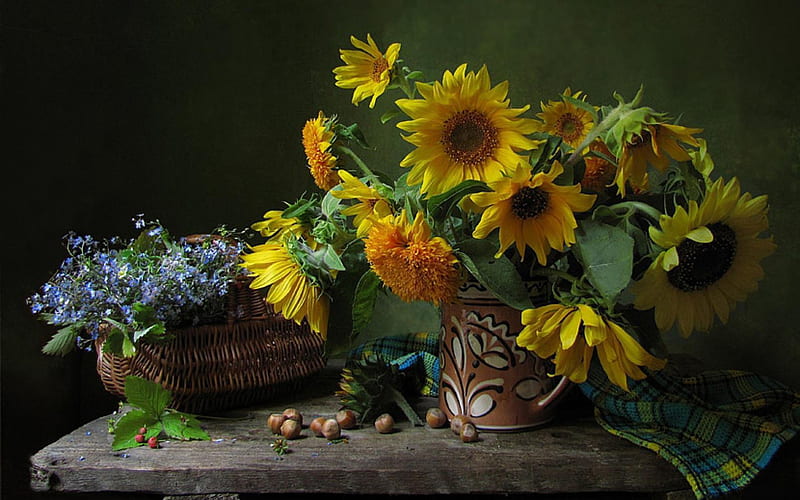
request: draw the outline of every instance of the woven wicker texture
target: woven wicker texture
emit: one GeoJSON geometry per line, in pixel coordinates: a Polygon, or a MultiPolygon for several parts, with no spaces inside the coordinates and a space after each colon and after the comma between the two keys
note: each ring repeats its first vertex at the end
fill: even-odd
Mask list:
{"type": "Polygon", "coordinates": [[[124,382],[127,375],[139,376],[159,383],[174,395],[171,407],[188,413],[206,413],[247,406],[265,401],[277,395],[298,389],[306,378],[322,369],[325,364],[323,340],[304,322],[299,325],[273,312],[265,302],[263,293],[249,288],[246,281],[235,283],[229,294],[227,322],[222,323],[170,329],[172,340],[157,344],[140,343],[136,355],[129,359],[102,352],[102,339],[96,340],[97,360],[97,371],[106,390],[119,397],[124,397],[124,382]]]}

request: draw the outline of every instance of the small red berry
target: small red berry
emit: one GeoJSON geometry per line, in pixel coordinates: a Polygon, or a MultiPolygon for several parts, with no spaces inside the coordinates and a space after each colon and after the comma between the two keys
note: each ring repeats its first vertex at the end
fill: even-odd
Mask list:
{"type": "Polygon", "coordinates": [[[139,429],[138,434],[144,435],[148,432],[147,431],[146,427],[143,427],[139,429]]]}
{"type": "Polygon", "coordinates": [[[144,443],[145,441],[145,436],[142,434],[140,433],[135,435],[135,441],[138,443],[144,443]]]}
{"type": "Polygon", "coordinates": [[[154,449],[159,447],[158,439],[157,436],[154,436],[148,439],[148,445],[149,447],[154,449]]]}

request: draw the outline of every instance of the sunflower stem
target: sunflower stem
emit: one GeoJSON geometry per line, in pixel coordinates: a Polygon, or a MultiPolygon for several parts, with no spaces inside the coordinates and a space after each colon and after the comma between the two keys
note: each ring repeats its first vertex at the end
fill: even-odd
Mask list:
{"type": "Polygon", "coordinates": [[[341,145],[335,145],[334,147],[340,152],[347,156],[354,161],[359,168],[365,176],[370,177],[375,177],[375,175],[357,154],[352,150],[348,147],[341,145]]]}
{"type": "Polygon", "coordinates": [[[582,156],[581,152],[593,142],[598,137],[630,113],[640,102],[644,90],[641,86],[639,90],[631,103],[625,103],[621,96],[615,95],[619,103],[597,126],[592,129],[584,140],[574,151],[565,163],[565,167],[573,165],[582,156]]]}

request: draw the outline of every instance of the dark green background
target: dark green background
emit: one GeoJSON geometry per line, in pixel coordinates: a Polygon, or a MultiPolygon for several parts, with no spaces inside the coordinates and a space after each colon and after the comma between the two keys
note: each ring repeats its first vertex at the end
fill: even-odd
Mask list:
{"type": "Polygon", "coordinates": [[[795,2],[696,1],[485,1],[330,2],[4,2],[2,9],[3,232],[2,283],[2,492],[18,499],[27,487],[27,456],[86,420],[113,410],[116,401],[104,394],[94,372],[92,353],[77,353],[64,359],[46,358],[38,350],[53,331],[31,318],[23,300],[51,275],[64,256],[59,237],[69,230],[103,236],[131,234],[130,217],[139,212],[160,220],[177,235],[206,231],[221,223],[242,228],[314,186],[305,168],[299,133],[304,121],[321,110],[362,124],[378,151],[366,156],[376,168],[394,172],[408,148],[394,126],[380,126],[377,118],[391,102],[381,98],[375,112],[350,105],[351,92],[335,88],[331,71],[352,33],[363,40],[370,31],[382,49],[395,40],[402,43],[401,57],[432,79],[466,61],[473,70],[486,63],[494,82],[508,79],[514,106],[553,98],[568,85],[586,91],[595,104],[610,103],[613,90],[629,97],[644,83],[647,105],[682,117],[682,124],[703,127],[717,166],[714,174],[740,177],[746,190],[771,196],[770,220],[779,250],[764,262],[766,273],[759,292],[737,308],[728,325],[684,341],[673,333],[666,337],[672,350],[692,352],[711,366],[755,370],[800,388],[796,323],[798,247],[798,180],[800,132],[795,2]]]}

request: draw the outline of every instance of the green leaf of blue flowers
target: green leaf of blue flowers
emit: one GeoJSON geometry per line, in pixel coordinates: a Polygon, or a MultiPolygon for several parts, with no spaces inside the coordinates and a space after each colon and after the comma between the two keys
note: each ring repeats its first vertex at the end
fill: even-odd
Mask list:
{"type": "Polygon", "coordinates": [[[133,357],[136,353],[136,349],[135,345],[131,339],[128,335],[122,335],[122,355],[128,358],[133,357]]]}
{"type": "Polygon", "coordinates": [[[368,325],[372,317],[374,311],[377,295],[380,285],[380,278],[371,270],[367,270],[360,278],[354,294],[352,309],[352,335],[356,336],[368,325]]]}
{"type": "Polygon", "coordinates": [[[454,252],[467,269],[480,283],[494,294],[497,299],[514,308],[520,310],[533,307],[528,291],[512,262],[504,256],[494,257],[499,247],[494,243],[488,240],[469,239],[459,243],[457,248],[454,252]]]}
{"type": "Polygon", "coordinates": [[[60,329],[52,337],[42,349],[43,354],[63,356],[74,350],[76,341],[79,336],[82,324],[76,323],[60,329]]]}
{"type": "Polygon", "coordinates": [[[155,309],[151,306],[137,302],[132,305],[134,319],[135,323],[138,328],[133,333],[133,343],[148,335],[157,336],[161,336],[166,332],[166,328],[163,322],[156,317],[155,309]]]}
{"type": "Polygon", "coordinates": [[[118,355],[122,353],[122,349],[123,339],[125,336],[124,332],[117,327],[112,327],[109,331],[105,340],[103,343],[102,351],[105,353],[117,354],[118,355]]]}
{"type": "Polygon", "coordinates": [[[166,250],[168,242],[170,238],[169,232],[161,226],[151,226],[144,229],[134,241],[130,244],[129,249],[136,253],[156,255],[162,253],[166,250]]]}
{"type": "Polygon", "coordinates": [[[134,343],[138,341],[142,338],[152,333],[155,334],[162,333],[166,330],[162,324],[154,324],[144,328],[133,331],[133,339],[132,339],[134,343]]]}
{"type": "Polygon", "coordinates": [[[140,302],[137,302],[132,305],[133,316],[134,320],[140,323],[147,324],[152,324],[158,322],[156,315],[155,310],[152,306],[146,305],[140,302]]]}
{"type": "Polygon", "coordinates": [[[598,291],[608,304],[613,304],[619,294],[630,282],[633,262],[634,239],[621,228],[590,220],[584,220],[579,223],[579,227],[576,233],[576,243],[573,247],[574,252],[582,266],[585,274],[592,286],[598,291]]]}
{"type": "Polygon", "coordinates": [[[171,393],[159,384],[140,377],[132,376],[125,377],[125,393],[128,403],[139,408],[152,415],[156,418],[162,414],[172,398],[171,393]]]}

